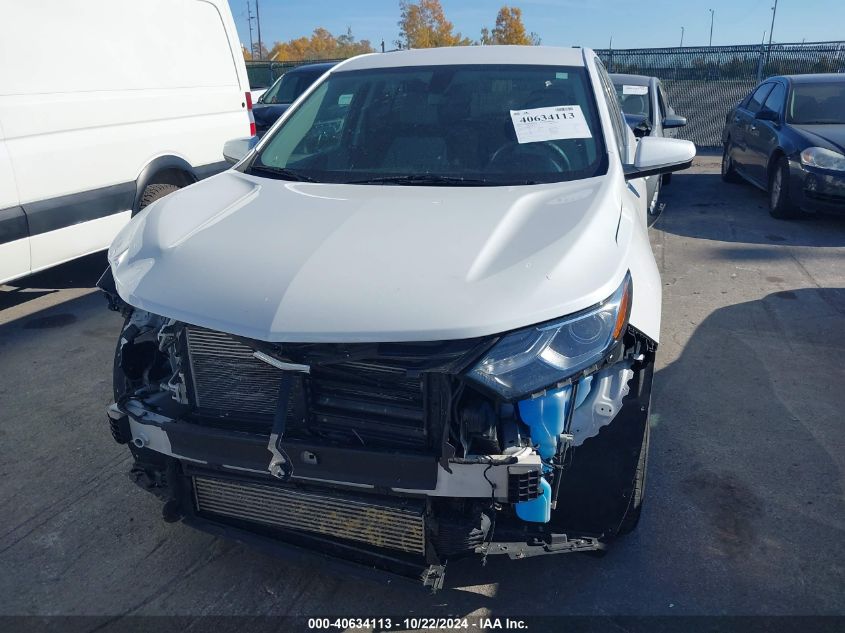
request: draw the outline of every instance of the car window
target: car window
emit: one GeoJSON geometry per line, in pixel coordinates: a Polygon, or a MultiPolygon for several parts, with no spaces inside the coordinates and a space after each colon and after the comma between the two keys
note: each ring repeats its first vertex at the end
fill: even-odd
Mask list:
{"type": "Polygon", "coordinates": [[[787,119],[788,123],[805,124],[845,124],[845,81],[829,81],[825,82],[793,84],[787,105],[787,119]]]}
{"type": "Polygon", "coordinates": [[[501,65],[441,65],[435,66],[380,68],[334,72],[305,99],[265,143],[247,169],[256,175],[295,174],[321,182],[358,183],[379,178],[380,182],[405,176],[404,184],[422,183],[419,176],[469,180],[466,184],[500,185],[563,181],[598,176],[606,170],[607,159],[596,102],[584,67],[501,65]]]}
{"type": "Polygon", "coordinates": [[[776,83],[766,99],[763,107],[776,113],[780,113],[784,102],[786,91],[784,85],[780,83],[776,83]]]}
{"type": "Polygon", "coordinates": [[[616,95],[621,105],[623,113],[636,116],[650,118],[651,113],[650,100],[647,86],[634,86],[627,84],[614,82],[613,84],[616,95]]]}
{"type": "Polygon", "coordinates": [[[767,82],[758,87],[749,98],[744,106],[747,109],[752,113],[757,113],[761,107],[773,85],[771,82],[767,82]]]}
{"type": "Polygon", "coordinates": [[[608,106],[615,140],[620,160],[625,161],[627,157],[626,151],[627,139],[627,128],[618,97],[611,80],[604,66],[597,57],[595,63],[604,92],[604,96],[608,106]]]}
{"type": "Polygon", "coordinates": [[[303,93],[324,73],[321,71],[303,71],[299,72],[291,72],[284,75],[273,84],[261,98],[261,102],[267,104],[286,104],[291,103],[303,93]]]}

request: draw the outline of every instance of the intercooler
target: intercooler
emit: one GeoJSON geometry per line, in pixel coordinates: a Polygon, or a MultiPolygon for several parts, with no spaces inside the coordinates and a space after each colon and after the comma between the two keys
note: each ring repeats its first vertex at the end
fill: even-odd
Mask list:
{"type": "Polygon", "coordinates": [[[423,508],[400,504],[372,503],[364,499],[329,496],[295,489],[194,476],[193,480],[196,509],[201,513],[245,521],[278,528],[315,533],[336,538],[366,543],[376,547],[420,554],[426,553],[423,508]]]}

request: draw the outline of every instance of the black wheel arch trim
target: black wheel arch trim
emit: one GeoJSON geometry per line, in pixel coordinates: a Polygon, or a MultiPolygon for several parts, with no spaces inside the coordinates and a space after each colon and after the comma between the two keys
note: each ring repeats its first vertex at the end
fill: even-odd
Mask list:
{"type": "Polygon", "coordinates": [[[148,185],[157,183],[166,184],[174,184],[178,186],[184,186],[196,182],[200,179],[192,165],[182,158],[172,155],[164,155],[156,158],[149,162],[141,171],[136,181],[136,187],[132,207],[133,215],[139,211],[142,195],[148,185]],[[172,174],[182,172],[182,182],[172,182],[177,178],[173,178],[172,174]],[[164,179],[157,181],[156,176],[164,179]]]}

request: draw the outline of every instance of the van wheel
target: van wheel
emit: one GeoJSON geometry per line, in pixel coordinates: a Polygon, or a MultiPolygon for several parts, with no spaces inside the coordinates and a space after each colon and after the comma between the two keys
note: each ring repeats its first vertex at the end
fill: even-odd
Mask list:
{"type": "Polygon", "coordinates": [[[772,217],[780,219],[792,219],[798,216],[798,209],[791,203],[789,188],[789,167],[786,157],[782,157],[770,168],[769,181],[769,210],[772,217]]]}
{"type": "Polygon", "coordinates": [[[142,210],[151,203],[165,196],[178,190],[181,187],[171,184],[154,183],[147,186],[144,190],[140,201],[139,210],[142,210]]]}
{"type": "Polygon", "coordinates": [[[723,154],[721,164],[721,177],[724,182],[733,183],[737,183],[741,181],[740,177],[737,173],[734,166],[732,158],[730,157],[729,150],[730,143],[725,143],[723,150],[723,154]]]}

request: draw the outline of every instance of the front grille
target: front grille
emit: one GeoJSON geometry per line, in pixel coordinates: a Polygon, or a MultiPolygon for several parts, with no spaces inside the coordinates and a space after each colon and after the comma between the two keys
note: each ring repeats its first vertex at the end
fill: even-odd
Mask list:
{"type": "Polygon", "coordinates": [[[196,509],[203,514],[221,516],[278,528],[314,533],[341,539],[362,542],[376,547],[421,554],[425,554],[425,533],[422,507],[413,507],[403,504],[371,503],[365,500],[311,493],[289,488],[246,483],[195,476],[193,477],[196,509]]]}
{"type": "Polygon", "coordinates": [[[273,416],[276,410],[282,371],[254,357],[252,348],[224,333],[188,326],[185,330],[193,380],[195,406],[201,410],[211,410],[219,415],[246,414],[273,416]]]}

